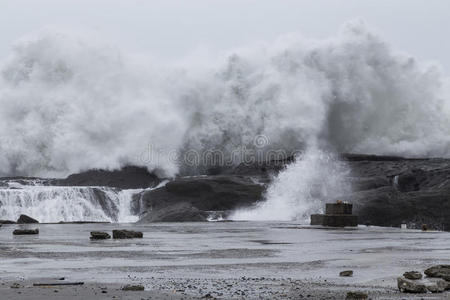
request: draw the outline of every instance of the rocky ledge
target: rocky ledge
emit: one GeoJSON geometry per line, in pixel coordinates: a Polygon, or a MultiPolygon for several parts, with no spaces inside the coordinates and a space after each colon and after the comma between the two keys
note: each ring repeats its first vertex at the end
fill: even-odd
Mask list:
{"type": "Polygon", "coordinates": [[[212,214],[217,215],[221,214],[224,218],[228,212],[237,208],[252,205],[261,199],[264,188],[262,185],[254,182],[249,178],[244,176],[230,175],[220,175],[216,176],[201,176],[195,177],[179,178],[169,182],[163,187],[152,190],[147,190],[135,195],[132,205],[134,212],[141,216],[140,223],[153,222],[188,221],[205,221],[212,214]]]}

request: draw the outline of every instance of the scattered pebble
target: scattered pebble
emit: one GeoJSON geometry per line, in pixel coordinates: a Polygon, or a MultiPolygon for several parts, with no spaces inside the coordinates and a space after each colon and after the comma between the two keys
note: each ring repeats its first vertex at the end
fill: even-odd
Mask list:
{"type": "Polygon", "coordinates": [[[353,270],[344,270],[346,271],[341,271],[339,274],[339,276],[344,277],[352,277],[353,275],[353,270]]]}
{"type": "Polygon", "coordinates": [[[368,294],[363,292],[357,291],[350,291],[352,292],[348,292],[345,299],[348,300],[363,300],[368,298],[368,294]]]}
{"type": "Polygon", "coordinates": [[[422,278],[422,273],[421,273],[417,271],[407,271],[409,272],[405,272],[403,275],[405,278],[413,280],[418,280],[422,278]]]}

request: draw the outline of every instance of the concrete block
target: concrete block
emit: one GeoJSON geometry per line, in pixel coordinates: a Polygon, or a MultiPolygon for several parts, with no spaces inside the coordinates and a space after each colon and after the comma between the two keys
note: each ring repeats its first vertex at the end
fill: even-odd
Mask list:
{"type": "Polygon", "coordinates": [[[333,227],[354,227],[358,225],[358,217],[355,215],[336,215],[312,214],[311,217],[311,225],[319,225],[333,227]]]}
{"type": "Polygon", "coordinates": [[[324,221],[324,215],[322,214],[312,214],[311,217],[311,225],[323,225],[324,221]]]}
{"type": "Polygon", "coordinates": [[[355,215],[324,215],[323,226],[338,227],[345,227],[349,226],[353,227],[358,225],[358,217],[355,215]]]}

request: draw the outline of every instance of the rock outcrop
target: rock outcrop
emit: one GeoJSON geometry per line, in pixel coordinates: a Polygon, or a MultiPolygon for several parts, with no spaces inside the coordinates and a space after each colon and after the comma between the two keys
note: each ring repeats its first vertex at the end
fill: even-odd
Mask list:
{"type": "MultiPolygon", "coordinates": [[[[402,224],[408,224],[408,228],[421,228],[424,223],[431,229],[450,230],[450,159],[409,159],[400,157],[350,154],[344,154],[340,156],[351,168],[350,180],[354,191],[343,199],[353,203],[354,214],[358,216],[359,224],[398,227],[402,224]]],[[[133,202],[135,212],[142,214],[141,222],[172,221],[205,221],[211,211],[222,211],[226,217],[226,211],[241,207],[249,206],[261,200],[264,189],[270,181],[272,175],[276,175],[287,164],[293,161],[292,157],[284,160],[252,165],[242,164],[233,168],[215,169],[214,175],[178,178],[170,182],[164,187],[151,191],[146,191],[137,196],[133,202]]]]}
{"type": "Polygon", "coordinates": [[[358,215],[360,224],[367,224],[381,226],[393,226],[398,227],[402,224],[408,224],[408,228],[421,228],[423,224],[427,224],[428,228],[440,230],[450,230],[450,171],[450,159],[409,159],[398,157],[389,157],[361,155],[343,155],[342,160],[346,160],[352,171],[350,179],[352,183],[354,192],[346,199],[354,204],[354,213],[358,215]]]}
{"type": "Polygon", "coordinates": [[[163,187],[153,190],[145,191],[137,196],[133,201],[133,206],[136,212],[142,214],[140,223],[151,222],[190,221],[206,221],[210,211],[221,211],[225,212],[241,207],[249,206],[261,200],[264,187],[255,183],[249,178],[244,176],[228,175],[221,175],[219,176],[211,176],[205,177],[201,176],[176,179],[168,183],[163,187]]]}

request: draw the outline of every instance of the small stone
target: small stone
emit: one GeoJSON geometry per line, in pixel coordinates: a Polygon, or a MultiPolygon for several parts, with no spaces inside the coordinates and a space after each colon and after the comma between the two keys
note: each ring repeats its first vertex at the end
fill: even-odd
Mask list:
{"type": "Polygon", "coordinates": [[[30,235],[39,234],[39,229],[17,229],[13,231],[13,235],[30,235]]]}
{"type": "Polygon", "coordinates": [[[113,230],[113,238],[116,239],[122,239],[139,238],[143,238],[143,234],[142,232],[126,230],[113,230]]]}
{"type": "Polygon", "coordinates": [[[440,293],[444,292],[447,288],[448,287],[448,283],[444,280],[442,279],[440,279],[430,284],[427,284],[426,287],[431,293],[440,293]]]}
{"type": "Polygon", "coordinates": [[[205,299],[216,299],[209,293],[207,294],[200,298],[205,299]]]}
{"type": "Polygon", "coordinates": [[[353,292],[348,292],[345,299],[348,300],[363,300],[368,298],[368,294],[363,292],[357,291],[353,292]]]}
{"type": "Polygon", "coordinates": [[[353,270],[344,270],[346,271],[341,271],[339,274],[339,276],[344,277],[352,277],[353,275],[353,270]]]}
{"type": "Polygon", "coordinates": [[[12,288],[17,289],[23,287],[18,283],[14,283],[9,287],[12,288]]]}
{"type": "Polygon", "coordinates": [[[91,235],[90,239],[93,240],[110,239],[112,237],[107,233],[105,232],[93,231],[89,233],[91,234],[91,235]]]}
{"type": "Polygon", "coordinates": [[[418,280],[422,278],[422,274],[420,272],[416,271],[410,271],[406,272],[402,275],[407,279],[414,280],[418,280]]]}
{"type": "Polygon", "coordinates": [[[419,282],[407,279],[404,277],[398,277],[397,280],[398,287],[401,292],[408,293],[424,293],[428,292],[426,287],[423,283],[419,283],[419,282]]]}
{"type": "Polygon", "coordinates": [[[127,285],[123,287],[122,290],[127,291],[142,291],[144,290],[144,286],[140,285],[127,285]]]}

